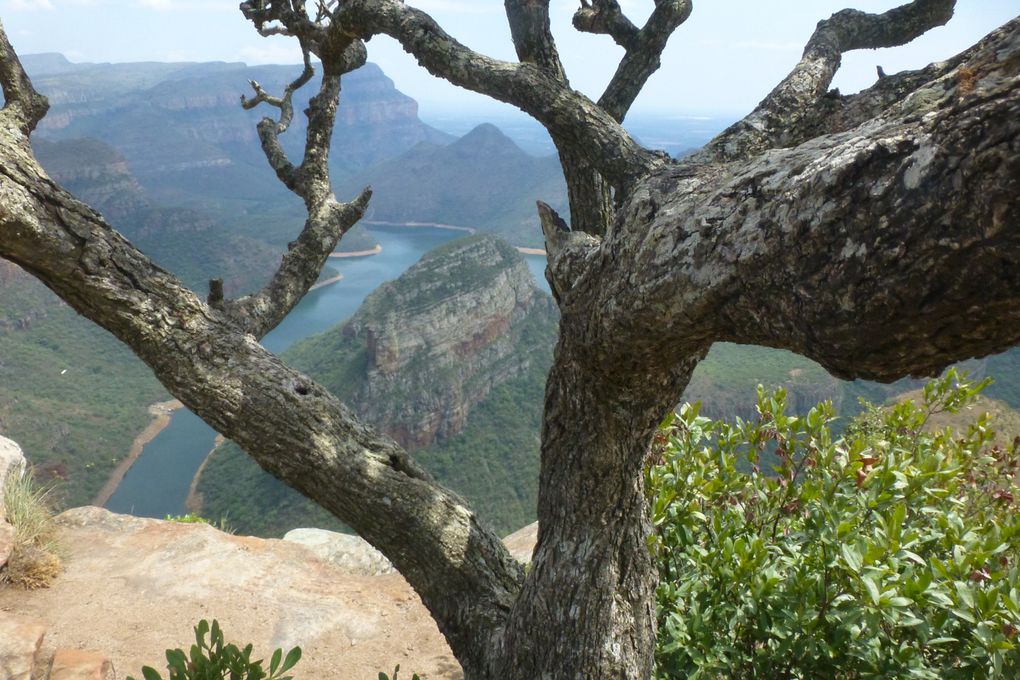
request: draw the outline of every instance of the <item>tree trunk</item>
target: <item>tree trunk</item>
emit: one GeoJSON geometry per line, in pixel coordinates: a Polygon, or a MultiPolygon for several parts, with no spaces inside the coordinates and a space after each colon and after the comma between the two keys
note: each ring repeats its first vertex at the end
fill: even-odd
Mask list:
{"type": "Polygon", "coordinates": [[[538,541],[531,569],[507,627],[502,660],[491,678],[646,678],[651,676],[655,639],[655,588],[658,576],[646,542],[649,533],[643,471],[651,438],[664,415],[675,405],[701,353],[671,370],[617,371],[592,370],[594,364],[608,358],[574,341],[561,339],[547,384],[542,440],[538,541]]]}

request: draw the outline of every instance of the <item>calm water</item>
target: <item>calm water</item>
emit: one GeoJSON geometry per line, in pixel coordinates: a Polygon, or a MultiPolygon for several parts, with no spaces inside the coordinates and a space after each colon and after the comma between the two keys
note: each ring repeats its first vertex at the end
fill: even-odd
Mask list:
{"type": "MultiPolygon", "coordinates": [[[[343,274],[344,280],[309,293],[278,327],[264,338],[263,346],[277,353],[306,336],[326,330],[350,316],[369,293],[385,281],[395,279],[431,248],[463,235],[457,232],[429,228],[389,229],[372,227],[371,231],[383,248],[380,254],[364,258],[330,260],[330,265],[343,274]]],[[[170,423],[144,450],[106,506],[113,511],[149,517],[183,514],[190,483],[199,466],[214,445],[215,432],[199,418],[186,409],[175,413],[170,423]]],[[[527,256],[527,261],[541,289],[549,290],[544,278],[545,257],[527,256]]]]}

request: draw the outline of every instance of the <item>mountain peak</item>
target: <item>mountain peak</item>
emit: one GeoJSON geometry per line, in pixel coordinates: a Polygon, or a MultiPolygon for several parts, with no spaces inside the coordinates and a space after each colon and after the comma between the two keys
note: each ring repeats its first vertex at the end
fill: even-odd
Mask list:
{"type": "Polygon", "coordinates": [[[482,123],[474,128],[458,140],[452,144],[450,148],[475,153],[483,153],[487,155],[494,152],[502,154],[527,155],[516,144],[497,127],[490,123],[482,123]]]}
{"type": "Polygon", "coordinates": [[[527,265],[513,247],[493,235],[479,234],[452,241],[430,252],[393,282],[388,282],[369,295],[356,313],[344,325],[296,346],[299,367],[323,378],[325,386],[336,391],[365,419],[411,450],[457,435],[465,426],[469,412],[495,387],[526,371],[536,352],[551,350],[555,335],[555,311],[550,299],[538,291],[527,265]]]}
{"type": "Polygon", "coordinates": [[[24,55],[21,58],[24,67],[32,76],[65,73],[77,70],[79,66],[69,61],[63,54],[52,52],[50,53],[40,53],[24,55]]]}

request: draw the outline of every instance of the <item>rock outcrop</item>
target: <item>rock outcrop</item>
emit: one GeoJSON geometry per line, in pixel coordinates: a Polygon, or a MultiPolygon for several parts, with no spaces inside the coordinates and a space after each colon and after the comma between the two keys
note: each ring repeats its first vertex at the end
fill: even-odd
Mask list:
{"type": "Polygon", "coordinates": [[[306,547],[320,559],[335,566],[346,573],[368,576],[374,576],[395,572],[392,564],[378,551],[357,535],[340,533],[321,529],[309,528],[297,528],[286,533],[283,539],[306,547]]]}
{"type": "Polygon", "coordinates": [[[20,446],[15,442],[0,435],[0,524],[6,520],[4,493],[5,483],[9,476],[23,474],[26,466],[26,460],[20,446]]]}
{"type": "MultiPolygon", "coordinates": [[[[452,241],[428,253],[398,279],[378,287],[347,322],[291,346],[282,358],[336,394],[363,418],[411,450],[420,464],[452,489],[465,497],[483,520],[505,532],[535,520],[543,393],[556,337],[558,314],[549,295],[538,290],[530,270],[514,247],[491,235],[475,235],[452,241]]],[[[264,536],[281,536],[295,527],[310,526],[337,529],[337,520],[266,473],[234,445],[227,442],[210,457],[197,484],[204,516],[225,518],[242,532],[264,536]]]]}
{"type": "Polygon", "coordinates": [[[352,560],[319,558],[314,550],[294,542],[231,536],[210,526],[137,518],[87,506],[68,511],[57,517],[66,556],[64,573],[47,589],[28,591],[0,585],[0,680],[28,680],[34,666],[34,680],[81,678],[113,679],[139,675],[142,664],[164,669],[164,650],[193,643],[192,627],[201,619],[218,619],[229,642],[254,644],[253,658],[267,658],[276,647],[302,646],[303,656],[295,671],[298,678],[373,678],[397,664],[432,680],[462,678],[461,671],[421,601],[398,573],[371,576],[342,565],[360,561],[364,545],[353,545],[352,560]]]}
{"type": "Polygon", "coordinates": [[[16,534],[14,527],[7,521],[6,512],[6,506],[4,494],[7,480],[10,476],[23,474],[26,466],[26,461],[20,447],[16,442],[0,436],[0,571],[6,566],[14,549],[16,534]]]}
{"type": "Polygon", "coordinates": [[[296,363],[343,397],[361,416],[411,450],[453,437],[463,429],[473,407],[493,389],[529,368],[535,346],[550,349],[555,336],[556,313],[551,298],[537,289],[529,269],[515,249],[492,235],[475,235],[454,241],[429,253],[397,280],[385,284],[367,297],[361,308],[344,324],[303,344],[296,363]]]}

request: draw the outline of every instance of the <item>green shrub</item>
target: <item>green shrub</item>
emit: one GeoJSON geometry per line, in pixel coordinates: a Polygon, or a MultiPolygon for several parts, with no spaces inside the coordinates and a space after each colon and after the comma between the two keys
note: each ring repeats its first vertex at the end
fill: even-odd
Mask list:
{"type": "MultiPolygon", "coordinates": [[[[388,676],[385,672],[379,672],[378,676],[378,680],[398,680],[398,676],[400,668],[400,664],[397,664],[393,672],[392,676],[388,676]]],[[[420,676],[415,672],[412,676],[412,680],[421,680],[420,676]]]]}
{"type": "Polygon", "coordinates": [[[758,391],[758,421],[729,424],[698,417],[698,406],[686,406],[660,430],[647,479],[655,531],[651,544],[660,565],[656,678],[1020,678],[1020,554],[1017,473],[1019,437],[1010,447],[996,445],[986,416],[979,416],[960,432],[925,430],[931,414],[960,411],[986,384],[969,384],[951,373],[923,389],[923,405],[907,402],[883,409],[868,407],[838,440],[832,436],[833,406],[824,402],[802,417],[785,415],[785,393],[758,391]]]}
{"type": "MultiPolygon", "coordinates": [[[[242,650],[232,643],[224,645],[224,636],[216,619],[210,624],[202,619],[194,629],[196,644],[191,646],[189,655],[180,649],[167,649],[166,655],[169,680],[292,680],[292,676],[284,676],[301,658],[301,649],[295,646],[284,659],[282,649],[277,649],[271,657],[268,672],[262,668],[263,660],[251,661],[253,647],[250,643],[242,650]],[[209,641],[205,639],[208,633],[209,641]]],[[[162,680],[161,676],[155,669],[145,666],[142,670],[143,680],[162,680]]]]}

